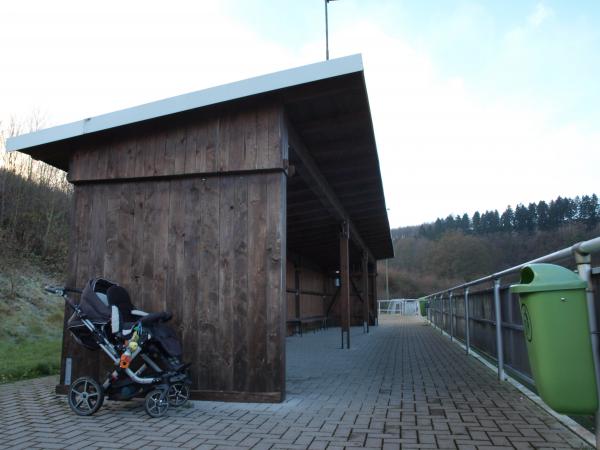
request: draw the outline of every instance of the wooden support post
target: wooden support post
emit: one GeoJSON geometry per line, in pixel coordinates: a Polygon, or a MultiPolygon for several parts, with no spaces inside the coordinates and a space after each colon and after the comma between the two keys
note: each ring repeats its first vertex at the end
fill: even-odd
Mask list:
{"type": "Polygon", "coordinates": [[[342,348],[344,348],[344,331],[346,334],[346,345],[349,350],[350,346],[350,285],[349,262],[349,231],[348,222],[343,222],[340,237],[340,301],[342,341],[342,348]]]}
{"type": "Polygon", "coordinates": [[[368,269],[369,259],[368,254],[364,251],[362,261],[362,287],[364,302],[363,300],[364,316],[364,326],[367,333],[369,332],[369,305],[370,301],[369,288],[369,276],[368,269]]]}
{"type": "Polygon", "coordinates": [[[300,319],[301,317],[300,300],[301,291],[300,280],[300,271],[299,262],[295,267],[295,315],[296,319],[300,319]]]}
{"type": "Polygon", "coordinates": [[[377,280],[377,263],[375,262],[373,266],[374,266],[374,271],[372,275],[373,298],[373,302],[374,310],[373,308],[374,320],[374,325],[378,326],[378,318],[379,318],[378,314],[379,310],[378,305],[377,280]]]}
{"type": "Polygon", "coordinates": [[[300,303],[301,297],[300,274],[300,263],[299,261],[295,264],[294,271],[295,295],[295,317],[297,321],[297,326],[300,336],[304,335],[303,334],[303,328],[301,318],[301,307],[300,303]]]}

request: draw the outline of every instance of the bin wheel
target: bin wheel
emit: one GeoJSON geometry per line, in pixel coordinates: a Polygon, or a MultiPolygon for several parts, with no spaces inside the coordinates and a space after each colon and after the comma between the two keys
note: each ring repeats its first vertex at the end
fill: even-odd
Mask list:
{"type": "Polygon", "coordinates": [[[104,399],[104,391],[97,381],[90,377],[81,377],[74,381],[70,386],[68,394],[68,400],[70,408],[77,414],[81,416],[88,416],[93,414],[99,410],[103,403],[104,399]]]}
{"type": "Polygon", "coordinates": [[[167,395],[168,401],[170,406],[177,407],[184,405],[188,401],[190,394],[189,385],[182,383],[177,383],[170,386],[167,395]]]}
{"type": "Polygon", "coordinates": [[[162,417],[167,411],[169,407],[169,402],[165,390],[158,389],[154,389],[146,395],[144,404],[147,414],[154,418],[162,417]]]}

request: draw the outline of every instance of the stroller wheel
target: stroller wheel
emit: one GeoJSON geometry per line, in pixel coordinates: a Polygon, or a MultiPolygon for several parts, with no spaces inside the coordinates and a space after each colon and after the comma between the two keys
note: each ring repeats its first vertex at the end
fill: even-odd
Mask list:
{"type": "Polygon", "coordinates": [[[172,385],[171,385],[167,393],[167,396],[169,404],[174,407],[178,407],[184,405],[188,401],[190,394],[189,388],[187,384],[181,383],[177,383],[172,385]]]}
{"type": "Polygon", "coordinates": [[[155,418],[160,417],[166,413],[169,406],[169,402],[166,395],[164,390],[158,389],[154,389],[147,394],[145,398],[145,409],[148,415],[155,418]]]}
{"type": "Polygon", "coordinates": [[[93,378],[87,377],[81,377],[73,382],[69,388],[68,399],[71,409],[77,414],[83,416],[88,416],[94,414],[102,406],[104,398],[104,393],[102,387],[93,378]]]}

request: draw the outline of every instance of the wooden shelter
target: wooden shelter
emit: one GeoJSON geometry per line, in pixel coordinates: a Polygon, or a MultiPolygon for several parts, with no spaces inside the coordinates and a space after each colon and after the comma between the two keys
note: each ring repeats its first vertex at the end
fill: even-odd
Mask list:
{"type": "MultiPolygon", "coordinates": [[[[281,401],[285,395],[285,336],[295,330],[321,325],[340,325],[345,332],[353,324],[374,324],[376,260],[392,257],[393,252],[361,57],[356,55],[289,70],[176,97],[9,139],[7,149],[21,151],[66,171],[74,189],[73,214],[68,285],[81,286],[91,277],[102,276],[116,281],[128,289],[136,306],[151,311],[170,310],[183,343],[186,361],[192,362],[193,398],[244,401],[281,401]]],[[[60,390],[78,375],[97,375],[106,369],[99,357],[78,347],[66,332],[64,339],[60,390]]],[[[341,346],[350,345],[348,332],[341,346]]]]}

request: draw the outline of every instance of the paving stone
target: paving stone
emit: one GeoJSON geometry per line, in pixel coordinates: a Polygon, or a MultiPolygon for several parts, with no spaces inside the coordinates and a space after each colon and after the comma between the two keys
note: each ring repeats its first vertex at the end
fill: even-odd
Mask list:
{"type": "Polygon", "coordinates": [[[65,399],[53,393],[57,378],[51,377],[0,385],[0,449],[19,448],[115,448],[138,449],[178,448],[217,449],[303,449],[322,450],[350,448],[404,449],[573,448],[579,449],[590,447],[507,383],[500,383],[492,372],[424,323],[419,317],[385,319],[368,334],[363,334],[362,327],[351,329],[352,349],[339,350],[339,328],[287,338],[287,398],[282,404],[253,404],[210,402],[194,402],[192,408],[170,409],[166,417],[151,420],[145,413],[141,401],[125,402],[107,402],[94,417],[80,417],[71,413],[65,399]]]}

